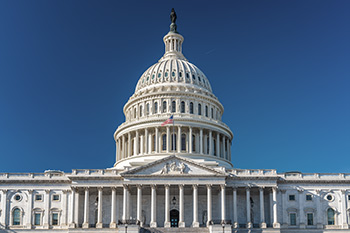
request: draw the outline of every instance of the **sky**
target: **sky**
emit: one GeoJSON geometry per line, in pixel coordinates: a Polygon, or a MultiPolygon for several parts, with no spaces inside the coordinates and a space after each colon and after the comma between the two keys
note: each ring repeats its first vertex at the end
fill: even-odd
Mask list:
{"type": "Polygon", "coordinates": [[[172,7],[176,9],[178,30],[184,37],[183,52],[187,59],[203,71],[211,83],[213,91],[225,108],[223,119],[235,135],[232,145],[232,162],[235,168],[250,169],[275,169],[279,172],[298,171],[309,173],[350,173],[350,13],[350,0],[296,0],[276,1],[272,0],[222,1],[156,1],[108,1],[104,0],[48,1],[0,1],[0,172],[43,172],[49,168],[69,172],[73,169],[100,169],[112,167],[115,161],[115,145],[113,133],[124,120],[123,107],[133,93],[139,78],[147,68],[157,62],[164,52],[163,36],[169,31],[169,15],[172,7]]]}

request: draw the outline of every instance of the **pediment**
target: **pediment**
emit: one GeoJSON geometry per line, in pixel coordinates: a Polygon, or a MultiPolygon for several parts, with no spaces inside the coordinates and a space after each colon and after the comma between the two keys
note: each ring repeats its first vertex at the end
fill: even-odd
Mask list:
{"type": "Polygon", "coordinates": [[[213,169],[197,163],[189,159],[187,159],[174,155],[155,161],[143,166],[138,167],[122,173],[121,176],[132,176],[130,175],[137,176],[223,176],[227,175],[224,172],[213,169]]]}

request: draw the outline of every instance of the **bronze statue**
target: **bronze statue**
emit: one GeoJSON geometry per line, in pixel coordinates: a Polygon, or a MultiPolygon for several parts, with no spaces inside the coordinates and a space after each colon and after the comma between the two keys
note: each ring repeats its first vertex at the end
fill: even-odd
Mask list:
{"type": "Polygon", "coordinates": [[[175,24],[176,22],[177,16],[175,11],[174,8],[172,8],[170,16],[171,22],[175,24]]]}

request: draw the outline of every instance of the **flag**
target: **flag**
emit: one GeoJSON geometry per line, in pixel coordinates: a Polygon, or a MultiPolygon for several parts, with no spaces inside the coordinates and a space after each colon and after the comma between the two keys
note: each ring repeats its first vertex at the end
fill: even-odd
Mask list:
{"type": "Polygon", "coordinates": [[[173,115],[171,115],[170,118],[165,121],[160,125],[163,126],[164,126],[168,124],[172,124],[173,122],[173,115]]]}

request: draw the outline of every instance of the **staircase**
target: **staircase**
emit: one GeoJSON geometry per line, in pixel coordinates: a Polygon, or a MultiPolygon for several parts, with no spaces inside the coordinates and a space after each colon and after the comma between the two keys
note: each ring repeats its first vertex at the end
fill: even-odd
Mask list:
{"type": "Polygon", "coordinates": [[[207,227],[202,227],[194,228],[190,227],[180,228],[175,227],[167,228],[158,227],[158,228],[143,227],[140,229],[140,233],[173,233],[177,232],[186,233],[209,233],[209,231],[207,227]]]}

